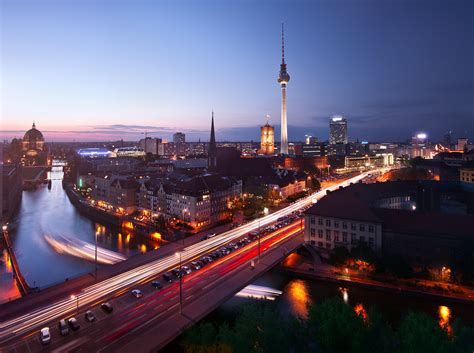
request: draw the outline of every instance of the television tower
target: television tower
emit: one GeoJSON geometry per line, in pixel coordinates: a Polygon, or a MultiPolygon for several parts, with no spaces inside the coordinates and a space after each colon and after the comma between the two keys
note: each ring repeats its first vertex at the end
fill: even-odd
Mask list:
{"type": "Polygon", "coordinates": [[[278,81],[281,87],[282,98],[281,105],[281,143],[280,154],[288,154],[288,142],[287,121],[286,98],[286,86],[290,79],[290,75],[287,73],[284,55],[284,25],[282,22],[282,62],[280,66],[280,70],[278,78],[278,81]]]}

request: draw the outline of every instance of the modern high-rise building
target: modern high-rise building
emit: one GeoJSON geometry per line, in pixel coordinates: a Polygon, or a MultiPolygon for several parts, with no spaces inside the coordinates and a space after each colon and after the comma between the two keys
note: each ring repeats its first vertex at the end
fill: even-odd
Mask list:
{"type": "Polygon", "coordinates": [[[464,151],[465,146],[468,144],[468,138],[462,137],[460,138],[458,138],[457,143],[456,149],[460,151],[464,151]]]}
{"type": "Polygon", "coordinates": [[[318,142],[317,137],[316,137],[309,135],[305,135],[305,144],[307,145],[316,144],[318,142]]]}
{"type": "Polygon", "coordinates": [[[173,142],[176,143],[185,143],[185,134],[181,132],[176,132],[178,133],[173,134],[173,142]]]}
{"type": "Polygon", "coordinates": [[[287,120],[286,95],[286,86],[290,79],[290,75],[287,73],[284,55],[284,27],[282,23],[282,62],[280,68],[280,72],[278,77],[278,81],[281,87],[282,98],[281,105],[281,139],[280,150],[281,154],[288,154],[288,143],[287,120]]]}
{"type": "Polygon", "coordinates": [[[164,146],[161,138],[154,138],[146,137],[145,139],[141,139],[139,142],[140,147],[145,153],[146,154],[150,153],[154,155],[164,155],[164,146]]]}
{"type": "Polygon", "coordinates": [[[347,144],[348,142],[347,124],[347,120],[343,117],[339,115],[335,115],[330,119],[329,128],[329,144],[347,144]]]}
{"type": "Polygon", "coordinates": [[[267,119],[267,123],[263,126],[261,126],[261,136],[260,153],[266,155],[270,155],[274,154],[275,147],[274,146],[274,127],[269,124],[267,119]]]}

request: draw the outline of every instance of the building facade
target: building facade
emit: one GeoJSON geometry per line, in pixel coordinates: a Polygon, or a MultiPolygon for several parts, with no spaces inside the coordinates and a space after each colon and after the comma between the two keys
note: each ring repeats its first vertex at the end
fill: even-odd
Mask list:
{"type": "Polygon", "coordinates": [[[342,246],[350,250],[359,243],[364,243],[383,256],[399,256],[411,264],[438,267],[446,266],[455,254],[474,244],[472,230],[474,226],[473,210],[470,206],[474,197],[474,191],[458,183],[430,181],[391,181],[391,182],[367,184],[359,183],[329,193],[317,203],[305,212],[305,233],[304,238],[306,243],[325,253],[337,246],[342,246]],[[454,207],[452,203],[460,203],[454,207]]]}
{"type": "Polygon", "coordinates": [[[273,155],[275,151],[274,140],[274,127],[272,126],[267,122],[265,125],[260,128],[261,132],[261,134],[260,153],[266,155],[273,155]]]}
{"type": "Polygon", "coordinates": [[[464,183],[473,184],[474,184],[474,168],[461,168],[460,171],[460,181],[464,183]]]}
{"type": "Polygon", "coordinates": [[[186,143],[185,134],[181,132],[176,132],[178,133],[173,134],[173,143],[186,143]]]}
{"type": "Polygon", "coordinates": [[[347,120],[341,116],[337,115],[330,118],[329,129],[329,144],[333,145],[338,144],[348,144],[348,137],[347,120]]]}

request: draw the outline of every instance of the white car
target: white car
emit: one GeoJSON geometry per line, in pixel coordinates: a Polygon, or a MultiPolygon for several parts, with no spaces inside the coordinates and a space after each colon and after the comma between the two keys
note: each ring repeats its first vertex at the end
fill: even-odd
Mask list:
{"type": "Polygon", "coordinates": [[[49,327],[45,327],[40,330],[40,340],[42,344],[48,344],[51,342],[51,338],[50,331],[49,327]]]}
{"type": "Polygon", "coordinates": [[[138,298],[142,297],[142,292],[138,289],[133,289],[131,292],[131,293],[134,297],[138,298]]]}

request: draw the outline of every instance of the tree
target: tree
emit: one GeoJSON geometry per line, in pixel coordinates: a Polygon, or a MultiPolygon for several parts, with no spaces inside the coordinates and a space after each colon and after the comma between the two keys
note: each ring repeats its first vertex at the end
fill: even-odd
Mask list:
{"type": "Polygon", "coordinates": [[[450,262],[450,266],[452,270],[455,277],[460,278],[461,282],[470,283],[474,280],[474,242],[471,240],[465,240],[459,250],[456,254],[452,256],[450,262]]]}
{"type": "Polygon", "coordinates": [[[362,318],[357,315],[353,309],[339,298],[324,300],[321,304],[310,306],[307,324],[310,340],[313,336],[321,346],[323,352],[342,353],[363,353],[367,352],[364,342],[366,341],[366,329],[362,318]]]}
{"type": "Polygon", "coordinates": [[[343,266],[350,257],[350,254],[346,247],[341,246],[337,246],[332,250],[329,261],[332,265],[337,266],[343,266]]]}
{"type": "Polygon", "coordinates": [[[181,342],[181,346],[183,347],[185,353],[215,353],[222,352],[218,350],[217,332],[215,327],[211,323],[205,322],[197,325],[191,329],[186,331],[181,342]]]}
{"type": "Polygon", "coordinates": [[[449,352],[448,345],[448,340],[447,333],[443,331],[434,319],[423,313],[412,313],[414,312],[408,314],[402,322],[399,331],[399,340],[402,352],[409,353],[423,353],[427,352],[434,353],[440,353],[449,352]]]}
{"type": "Polygon", "coordinates": [[[403,278],[410,278],[413,274],[413,270],[409,264],[399,255],[393,255],[389,256],[386,256],[383,261],[386,268],[389,272],[398,277],[403,278]]]}
{"type": "Polygon", "coordinates": [[[266,352],[285,353],[289,351],[290,344],[288,330],[289,327],[287,322],[274,308],[263,302],[258,302],[245,305],[238,315],[233,328],[225,327],[219,331],[219,341],[224,347],[231,346],[234,353],[262,353],[266,352]]]}

